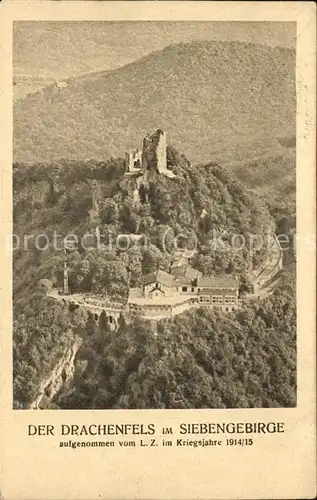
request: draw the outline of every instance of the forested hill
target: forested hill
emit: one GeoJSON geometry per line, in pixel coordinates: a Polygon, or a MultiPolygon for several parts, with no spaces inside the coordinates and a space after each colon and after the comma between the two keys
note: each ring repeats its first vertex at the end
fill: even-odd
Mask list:
{"type": "MultiPolygon", "coordinates": [[[[189,162],[173,148],[168,147],[168,161],[177,176],[171,180],[154,172],[149,173],[147,190],[140,188],[135,201],[136,181],[124,175],[124,159],[110,160],[106,163],[93,161],[87,162],[60,162],[55,165],[38,164],[31,166],[16,164],[14,168],[14,232],[23,238],[23,234],[34,235],[28,242],[28,252],[18,248],[14,254],[15,269],[14,290],[17,295],[31,293],[40,278],[50,279],[56,285],[61,282],[61,272],[64,256],[60,246],[54,249],[53,238],[54,231],[60,236],[59,245],[67,234],[72,233],[80,238],[88,232],[95,236],[97,226],[106,244],[110,233],[112,244],[119,234],[133,234],[144,235],[148,244],[132,245],[127,252],[115,248],[106,250],[93,248],[86,250],[79,245],[69,254],[70,284],[73,291],[85,291],[100,292],[106,288],[114,296],[124,296],[127,288],[127,269],[131,271],[131,286],[139,286],[142,273],[155,269],[158,261],[163,268],[168,269],[173,256],[173,241],[176,236],[183,235],[178,241],[180,245],[187,246],[198,245],[198,253],[193,264],[205,274],[233,273],[244,278],[250,265],[248,247],[237,250],[230,240],[235,234],[244,236],[248,244],[248,234],[264,234],[275,225],[267,208],[252,193],[248,193],[230,171],[212,163],[193,168],[189,162]],[[223,233],[226,241],[218,248],[213,248],[212,244],[214,235],[223,233]],[[46,248],[44,252],[35,248],[35,237],[41,234],[45,236],[38,238],[38,246],[46,248]]],[[[253,266],[257,266],[266,258],[266,248],[253,253],[253,266]]]]}
{"type": "Polygon", "coordinates": [[[120,409],[160,409],[292,407],[296,405],[296,310],[294,274],[292,268],[284,272],[282,280],[274,295],[261,301],[255,301],[236,313],[225,314],[202,308],[159,323],[156,337],[145,321],[136,320],[130,325],[122,325],[114,337],[102,324],[90,331],[90,337],[81,348],[78,363],[88,364],[85,372],[79,370],[72,386],[61,392],[55,399],[54,404],[63,409],[103,409],[107,408],[120,409]]]}
{"type": "Polygon", "coordinates": [[[106,162],[90,161],[59,161],[54,164],[14,165],[14,233],[21,237],[29,235],[27,250],[21,246],[14,250],[14,404],[16,408],[27,408],[36,395],[38,386],[52,371],[63,354],[79,337],[84,341],[77,355],[74,384],[65,388],[55,396],[54,402],[44,398],[43,407],[78,408],[170,408],[276,406],[291,406],[295,405],[296,310],[294,281],[292,269],[285,275],[276,296],[260,304],[250,304],[244,311],[222,318],[211,312],[197,311],[159,325],[158,338],[154,340],[149,323],[135,322],[130,325],[122,324],[114,336],[103,321],[98,325],[90,318],[75,310],[71,315],[66,307],[45,296],[47,286],[61,287],[64,258],[62,239],[71,233],[79,238],[86,233],[110,235],[114,244],[98,249],[92,236],[90,249],[79,246],[68,252],[71,292],[107,293],[114,301],[125,301],[130,277],[130,286],[140,286],[141,274],[155,270],[158,263],[168,270],[173,254],[173,237],[182,235],[184,246],[190,246],[196,233],[198,253],[191,264],[206,274],[236,274],[247,287],[250,265],[259,266],[267,256],[267,248],[254,253],[250,262],[249,247],[238,250],[230,244],[230,237],[237,233],[248,239],[248,234],[265,234],[275,223],[266,204],[244,187],[229,170],[214,163],[208,163],[194,167],[174,148],[169,146],[167,151],[168,165],[177,176],[170,180],[152,170],[148,175],[148,188],[140,188],[136,197],[136,181],[124,175],[124,161],[121,157],[106,162]],[[147,243],[131,244],[127,250],[116,248],[116,237],[120,234],[144,235],[147,243]],[[212,248],[214,230],[226,235],[223,246],[212,248]],[[53,236],[54,231],[60,238],[56,247],[53,236]]]}
{"type": "Polygon", "coordinates": [[[89,156],[101,160],[112,155],[116,157],[121,151],[139,144],[139,138],[158,125],[168,131],[172,143],[180,150],[185,146],[189,160],[206,162],[215,157],[218,162],[224,154],[234,158],[241,156],[255,155],[257,150],[265,151],[277,147],[277,138],[295,136],[295,54],[294,50],[237,42],[202,41],[173,45],[112,71],[99,72],[67,80],[59,85],[51,85],[16,102],[14,106],[14,156],[16,161],[51,161],[62,158],[86,159],[89,151],[89,156]]]}
{"type": "Polygon", "coordinates": [[[82,316],[79,309],[70,315],[66,307],[46,298],[39,293],[30,296],[23,310],[14,323],[14,404],[16,408],[27,408],[35,396],[39,385],[52,371],[76,334],[82,338],[83,342],[76,358],[74,380],[55,395],[54,399],[44,397],[40,408],[81,409],[159,409],[292,407],[296,405],[296,294],[294,266],[290,266],[283,274],[281,282],[272,296],[260,301],[254,301],[234,313],[223,314],[202,308],[159,323],[156,337],[148,321],[136,319],[129,325],[121,323],[118,331],[112,333],[101,315],[98,326],[91,317],[82,316]]]}

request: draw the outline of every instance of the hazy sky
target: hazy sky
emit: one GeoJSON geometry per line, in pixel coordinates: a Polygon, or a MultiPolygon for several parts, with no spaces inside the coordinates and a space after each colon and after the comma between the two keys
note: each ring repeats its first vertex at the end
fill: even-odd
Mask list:
{"type": "Polygon", "coordinates": [[[296,38],[296,23],[268,22],[143,22],[106,22],[102,21],[80,22],[24,22],[20,21],[14,23],[13,57],[14,75],[29,75],[49,78],[60,79],[93,71],[112,69],[133,61],[151,52],[180,41],[205,40],[234,40],[250,42],[273,46],[295,48],[296,38]]]}

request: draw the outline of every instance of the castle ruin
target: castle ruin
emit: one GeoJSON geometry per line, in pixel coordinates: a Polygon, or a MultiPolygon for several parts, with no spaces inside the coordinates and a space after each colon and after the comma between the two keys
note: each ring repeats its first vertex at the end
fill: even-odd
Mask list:
{"type": "Polygon", "coordinates": [[[143,140],[143,146],[142,151],[134,149],[126,153],[126,175],[144,175],[145,172],[151,170],[156,170],[159,174],[164,175],[170,178],[174,178],[175,176],[172,171],[167,168],[167,133],[160,129],[156,129],[153,133],[148,134],[143,140]]]}
{"type": "Polygon", "coordinates": [[[142,151],[137,149],[134,149],[127,152],[126,153],[126,172],[132,174],[137,174],[142,172],[142,151]]]}

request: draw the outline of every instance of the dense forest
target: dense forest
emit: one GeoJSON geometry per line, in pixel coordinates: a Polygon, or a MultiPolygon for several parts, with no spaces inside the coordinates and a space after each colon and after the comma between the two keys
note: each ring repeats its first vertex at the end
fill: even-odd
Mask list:
{"type": "MultiPolygon", "coordinates": [[[[149,176],[147,188],[139,187],[139,202],[134,201],[135,181],[123,175],[124,159],[111,159],[107,163],[93,162],[61,162],[56,165],[41,165],[26,166],[19,164],[14,165],[14,234],[20,238],[21,246],[14,251],[14,291],[17,295],[30,293],[41,278],[51,279],[54,286],[61,282],[61,273],[64,256],[61,247],[64,237],[73,233],[78,239],[78,245],[69,252],[70,284],[72,292],[82,291],[103,292],[107,286],[108,294],[119,300],[127,291],[128,268],[131,272],[131,286],[137,286],[140,282],[142,272],[151,272],[159,261],[162,268],[168,269],[174,249],[174,238],[180,236],[177,240],[179,246],[190,247],[197,244],[197,257],[193,262],[194,267],[206,274],[233,273],[243,278],[249,268],[249,234],[266,234],[269,228],[274,228],[274,221],[265,203],[261,203],[258,197],[248,192],[229,170],[212,163],[193,168],[189,162],[173,148],[168,148],[168,162],[178,176],[171,181],[153,171],[149,176]],[[137,234],[146,236],[146,244],[131,244],[125,252],[115,246],[119,234],[132,235],[137,234]],[[246,246],[240,249],[231,243],[235,235],[241,235],[246,241],[246,246]],[[97,248],[95,236],[97,226],[107,250],[97,248]],[[91,245],[89,249],[80,246],[81,236],[91,234],[91,245]],[[214,235],[222,235],[222,244],[213,248],[214,235]],[[27,252],[22,248],[26,235],[33,235],[27,242],[27,252]],[[54,244],[54,232],[59,235],[58,248],[54,244]]],[[[252,254],[252,267],[258,267],[267,255],[265,246],[252,254]]]]}
{"type": "Polygon", "coordinates": [[[74,380],[51,400],[43,401],[46,408],[199,408],[294,406],[296,402],[296,328],[295,265],[293,251],[285,251],[285,268],[281,273],[279,284],[273,295],[261,301],[246,300],[240,311],[222,316],[214,311],[200,310],[158,323],[156,337],[148,322],[138,320],[126,321],[123,316],[117,333],[111,333],[102,315],[98,324],[79,310],[73,311],[46,296],[47,288],[61,287],[64,258],[62,239],[69,234],[77,236],[79,244],[68,248],[67,257],[70,273],[70,288],[72,292],[107,294],[113,300],[125,302],[128,286],[139,286],[142,273],[152,272],[159,265],[168,271],[172,259],[174,237],[187,248],[197,239],[197,252],[191,264],[205,274],[236,274],[244,285],[249,282],[249,268],[257,268],[267,257],[266,246],[249,256],[248,234],[267,234],[269,228],[292,235],[295,227],[295,214],[286,201],[276,205],[274,199],[262,198],[235,176],[232,169],[212,163],[194,166],[171,145],[168,149],[168,165],[177,176],[171,180],[150,171],[145,185],[123,175],[125,160],[111,158],[107,162],[89,161],[60,161],[55,164],[14,165],[14,233],[21,244],[14,249],[13,289],[14,293],[14,407],[26,408],[34,398],[39,384],[51,371],[63,351],[79,336],[84,340],[77,354],[74,380]],[[124,251],[109,243],[122,235],[144,235],[146,244],[132,242],[124,251]],[[237,234],[242,235],[248,244],[242,249],[233,247],[231,237],[237,234]],[[97,229],[104,237],[105,248],[96,248],[95,241],[97,229]],[[223,246],[213,248],[214,232],[222,234],[223,246]],[[85,234],[91,234],[91,246],[81,245],[80,238],[85,234]],[[54,232],[60,236],[59,247],[54,244],[54,232]],[[33,235],[27,242],[27,252],[23,247],[26,235],[33,235]]]}
{"type": "MultiPolygon", "coordinates": [[[[23,301],[23,306],[20,302],[19,312],[15,312],[15,316],[13,324],[13,380],[14,408],[26,408],[35,398],[39,384],[44,378],[48,376],[67,347],[71,346],[77,332],[84,333],[85,328],[80,328],[80,321],[75,318],[71,318],[67,307],[62,306],[52,299],[47,298],[42,290],[36,290],[27,301],[23,301]]],[[[81,325],[85,327],[85,321],[81,325]]]]}

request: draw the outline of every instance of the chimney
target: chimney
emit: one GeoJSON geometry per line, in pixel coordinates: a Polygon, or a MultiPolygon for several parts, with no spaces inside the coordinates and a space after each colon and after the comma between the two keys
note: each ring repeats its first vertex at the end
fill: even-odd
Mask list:
{"type": "Polygon", "coordinates": [[[69,294],[69,290],[68,273],[68,269],[66,259],[64,262],[64,282],[63,291],[65,295],[67,295],[69,294]]]}
{"type": "Polygon", "coordinates": [[[131,276],[132,273],[131,272],[130,268],[128,268],[128,288],[130,288],[131,276]]]}

